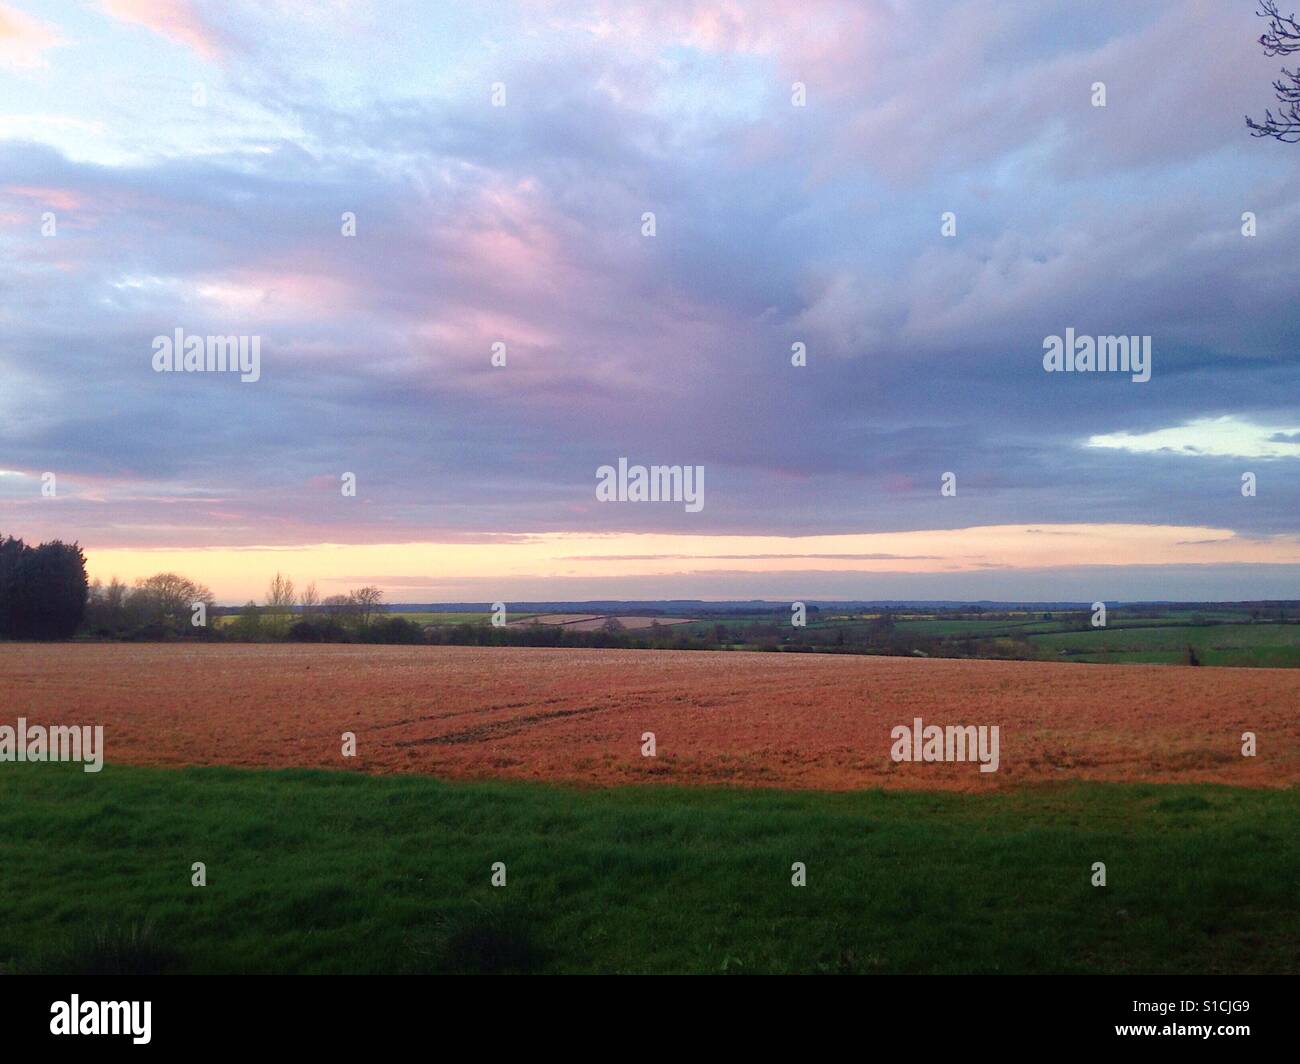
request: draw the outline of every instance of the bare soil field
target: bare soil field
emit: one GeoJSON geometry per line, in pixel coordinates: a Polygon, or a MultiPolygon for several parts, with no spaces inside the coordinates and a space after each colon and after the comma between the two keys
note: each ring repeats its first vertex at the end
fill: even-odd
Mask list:
{"type": "MultiPolygon", "coordinates": [[[[663,626],[669,626],[678,624],[691,623],[691,619],[653,616],[637,616],[619,615],[614,617],[624,629],[631,630],[649,629],[656,624],[663,626]]],[[[570,629],[579,631],[600,630],[610,618],[602,617],[597,619],[578,621],[564,626],[570,629]]]]}
{"type": "Polygon", "coordinates": [[[656,623],[665,626],[687,623],[691,623],[691,619],[654,616],[627,616],[548,614],[533,616],[507,623],[507,627],[523,627],[537,624],[559,626],[572,630],[588,631],[601,630],[610,619],[616,620],[626,629],[635,629],[650,628],[656,623]]]}
{"type": "Polygon", "coordinates": [[[0,723],[103,725],[107,764],[293,766],[432,774],[452,778],[501,777],[603,784],[659,782],[842,790],[875,787],[972,791],[1067,779],[1285,786],[1300,783],[1300,671],[1039,663],[815,655],[459,647],[15,643],[0,645],[0,723]],[[890,730],[919,716],[928,724],[1000,726],[1000,771],[980,774],[977,764],[892,763],[890,730]],[[1257,733],[1258,757],[1241,757],[1241,735],[1257,733]],[[341,733],[356,734],[358,757],[341,757],[341,733]],[[644,732],[656,733],[657,757],[640,755],[644,732]]]}
{"type": "Polygon", "coordinates": [[[586,614],[535,614],[520,619],[507,621],[507,627],[518,627],[541,624],[548,625],[568,625],[583,621],[605,620],[604,615],[586,614]]]}

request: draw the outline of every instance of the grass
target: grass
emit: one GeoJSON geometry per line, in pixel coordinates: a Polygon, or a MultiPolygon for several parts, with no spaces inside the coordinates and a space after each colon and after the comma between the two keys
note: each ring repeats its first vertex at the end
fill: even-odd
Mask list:
{"type": "Polygon", "coordinates": [[[451,783],[417,776],[371,777],[355,773],[109,767],[95,776],[74,765],[5,764],[0,773],[0,966],[19,972],[163,971],[168,972],[1273,972],[1299,970],[1300,792],[1181,786],[1065,785],[977,796],[872,791],[845,794],[670,788],[583,790],[527,783],[451,783]],[[1094,861],[1106,862],[1109,886],[1089,885],[1094,861]],[[794,861],[807,863],[807,887],[790,886],[794,861]],[[491,865],[507,865],[507,886],[490,886],[491,865]],[[190,885],[195,861],[206,863],[207,887],[190,885]]]}
{"type": "MultiPolygon", "coordinates": [[[[404,618],[414,623],[422,625],[439,625],[480,623],[490,621],[492,614],[488,612],[431,612],[389,611],[387,616],[404,618]]],[[[510,619],[519,619],[512,615],[510,619]]]]}
{"type": "Polygon", "coordinates": [[[1201,664],[1211,666],[1300,667],[1300,625],[1251,624],[1223,624],[1204,626],[1178,626],[1151,628],[1113,628],[1035,636],[1032,641],[1046,656],[1089,662],[1185,663],[1187,646],[1194,647],[1201,664]]]}
{"type": "MultiPolygon", "coordinates": [[[[973,638],[997,641],[1012,637],[1025,637],[1040,659],[1100,663],[1186,664],[1188,645],[1193,646],[1202,665],[1252,667],[1300,667],[1300,624],[1250,623],[1248,610],[1186,611],[1148,617],[1124,614],[1121,610],[1113,610],[1104,629],[1089,626],[1090,612],[1054,612],[1052,620],[1043,621],[1040,613],[1019,618],[931,619],[899,621],[896,628],[901,633],[934,637],[973,638]]],[[[1008,644],[1002,648],[1009,656],[1016,656],[1017,646],[1008,644]]]]}
{"type": "MultiPolygon", "coordinates": [[[[919,649],[942,656],[969,654],[981,656],[1095,663],[1187,664],[1187,646],[1193,646],[1201,665],[1251,667],[1300,667],[1300,624],[1264,619],[1252,624],[1249,608],[1130,613],[1118,606],[1110,612],[1106,628],[1090,627],[1091,611],[1049,611],[1051,620],[1044,620],[1042,611],[974,618],[898,615],[895,627],[898,636],[948,640],[943,648],[924,643],[919,649]]],[[[789,618],[780,613],[709,617],[667,627],[669,637],[713,638],[721,625],[725,630],[718,647],[728,649],[755,649],[746,639],[746,629],[787,625],[789,618]]],[[[826,647],[872,647],[872,615],[810,614],[804,641],[826,647]]],[[[492,615],[481,612],[393,612],[386,616],[402,617],[422,626],[485,623],[492,615]]],[[[235,623],[238,617],[229,615],[214,619],[219,629],[235,623]]],[[[512,612],[509,619],[514,623],[537,614],[512,612]]],[[[649,630],[633,630],[632,636],[649,637],[649,630]]]]}
{"type": "MultiPolygon", "coordinates": [[[[388,617],[401,617],[421,625],[438,624],[463,624],[485,622],[491,619],[491,612],[447,612],[387,611],[381,616],[388,617]]],[[[239,619],[238,613],[231,613],[214,618],[214,625],[219,628],[235,624],[239,619]]],[[[532,615],[519,614],[519,617],[532,615]]]]}

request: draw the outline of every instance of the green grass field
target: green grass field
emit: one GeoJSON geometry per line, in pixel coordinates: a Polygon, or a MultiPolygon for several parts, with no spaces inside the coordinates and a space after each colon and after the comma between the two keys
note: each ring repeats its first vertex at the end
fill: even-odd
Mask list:
{"type": "Polygon", "coordinates": [[[167,971],[206,972],[1277,972],[1300,970],[1300,792],[1136,785],[1065,785],[978,796],[873,791],[847,794],[664,788],[581,790],[536,784],[440,782],[434,779],[304,771],[108,768],[92,776],[73,765],[0,765],[0,965],[17,972],[167,971]],[[1090,886],[1092,862],[1106,862],[1109,886],[1090,886]],[[207,887],[190,886],[195,860],[207,863],[207,887]],[[789,883],[794,861],[807,863],[807,887],[789,883]],[[496,860],[507,865],[507,886],[488,883],[496,860]]]}
{"type": "MultiPolygon", "coordinates": [[[[1263,619],[1251,624],[1251,611],[1243,608],[1127,612],[1122,606],[1111,609],[1105,629],[1090,627],[1091,611],[1063,611],[1030,612],[982,617],[905,616],[895,620],[894,631],[901,637],[946,641],[943,646],[921,643],[927,653],[944,655],[950,653],[1092,663],[1133,663],[1188,664],[1187,647],[1192,645],[1202,665],[1254,667],[1300,667],[1300,625],[1263,619]]],[[[805,632],[819,634],[822,645],[872,646],[872,615],[830,614],[810,617],[805,632]]],[[[709,636],[719,624],[740,636],[751,628],[782,623],[783,617],[724,617],[683,625],[678,632],[709,636]]],[[[723,638],[722,646],[747,649],[743,640],[723,638]]]]}
{"type": "MultiPolygon", "coordinates": [[[[921,636],[997,640],[1023,637],[1039,659],[1105,663],[1187,664],[1187,646],[1193,646],[1202,665],[1255,667],[1300,667],[1300,624],[1246,623],[1249,614],[1242,611],[1185,611],[1150,617],[1127,615],[1117,609],[1110,614],[1106,628],[1091,628],[1088,614],[1055,614],[1051,621],[1034,614],[1016,618],[922,619],[897,622],[898,631],[921,636]]],[[[1013,656],[1015,647],[1009,644],[1002,649],[1013,656]]]]}
{"type": "MultiPolygon", "coordinates": [[[[879,613],[809,613],[807,626],[798,632],[789,626],[789,618],[781,611],[711,616],[663,628],[658,634],[642,629],[628,636],[669,645],[681,639],[707,649],[791,649],[870,653],[883,653],[1105,663],[1189,664],[1189,644],[1202,665],[1249,667],[1300,667],[1300,627],[1282,607],[1225,606],[1161,610],[1156,608],[1117,606],[1109,611],[1106,628],[1092,628],[1090,610],[1053,610],[1004,612],[981,616],[890,614],[894,628],[881,632],[879,613]]],[[[492,616],[484,612],[408,612],[386,614],[424,625],[449,626],[486,623],[492,616]]],[[[229,627],[238,619],[231,614],[214,619],[217,628],[229,627]]],[[[514,622],[536,614],[520,613],[509,615],[514,622]]]]}
{"type": "Polygon", "coordinates": [[[1205,626],[1186,625],[1152,628],[1121,627],[1034,636],[1032,642],[1048,657],[1091,662],[1166,663],[1185,662],[1186,647],[1193,645],[1202,666],[1300,667],[1300,625],[1221,624],[1205,626]]]}
{"type": "MultiPolygon", "coordinates": [[[[393,611],[383,614],[389,617],[401,617],[421,625],[436,624],[451,624],[484,622],[490,620],[492,614],[485,612],[416,612],[393,611]]],[[[223,627],[233,624],[239,619],[237,614],[227,614],[214,618],[215,627],[223,627]]],[[[515,619],[533,614],[519,614],[515,619]]]]}
{"type": "MultiPolygon", "coordinates": [[[[480,623],[490,621],[492,614],[488,612],[415,612],[393,611],[386,616],[401,617],[421,625],[439,624],[437,625],[480,623]]],[[[516,620],[533,614],[511,615],[510,619],[516,620]]]]}

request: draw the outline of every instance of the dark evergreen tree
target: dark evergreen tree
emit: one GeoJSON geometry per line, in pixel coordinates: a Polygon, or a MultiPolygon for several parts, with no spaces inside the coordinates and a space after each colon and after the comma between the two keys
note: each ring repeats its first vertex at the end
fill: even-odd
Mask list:
{"type": "Polygon", "coordinates": [[[88,586],[84,557],[79,545],[53,541],[33,548],[11,538],[0,543],[0,636],[23,639],[58,639],[71,637],[80,625],[86,608],[88,586]]]}

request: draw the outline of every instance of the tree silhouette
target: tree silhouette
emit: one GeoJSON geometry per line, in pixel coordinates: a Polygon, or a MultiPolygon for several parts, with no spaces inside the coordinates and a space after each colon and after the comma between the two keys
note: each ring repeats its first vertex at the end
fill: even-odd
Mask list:
{"type": "Polygon", "coordinates": [[[214,603],[213,594],[207,587],[174,573],[160,573],[137,582],[137,590],[133,600],[134,605],[147,623],[167,626],[180,631],[189,629],[193,605],[201,601],[210,609],[214,603]]]}
{"type": "MultiPolygon", "coordinates": [[[[1281,71],[1282,77],[1272,84],[1281,106],[1277,115],[1267,108],[1263,122],[1256,122],[1247,115],[1246,122],[1254,137],[1271,137],[1285,143],[1300,143],[1300,68],[1289,70],[1284,67],[1281,71]]],[[[1280,13],[1277,0],[1261,0],[1261,9],[1258,15],[1269,20],[1269,31],[1258,39],[1267,56],[1284,56],[1300,52],[1300,26],[1294,13],[1288,17],[1280,13]]]]}
{"type": "Polygon", "coordinates": [[[27,548],[22,540],[10,537],[0,537],[0,637],[15,637],[14,609],[18,592],[19,564],[27,548]]]}
{"type": "Polygon", "coordinates": [[[78,545],[52,541],[33,548],[12,537],[0,542],[0,636],[23,639],[60,639],[72,637],[80,624],[86,607],[88,586],[84,557],[78,545]]]}
{"type": "Polygon", "coordinates": [[[271,628],[279,634],[283,634],[291,623],[295,598],[295,589],[293,580],[277,572],[268,587],[264,614],[271,628]]]}
{"type": "Polygon", "coordinates": [[[377,586],[367,586],[362,588],[353,590],[349,594],[349,602],[362,630],[368,628],[373,614],[381,611],[384,594],[377,586]]]}

